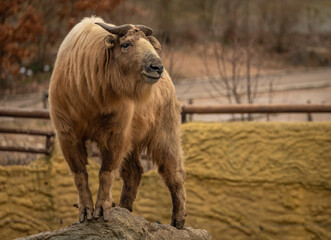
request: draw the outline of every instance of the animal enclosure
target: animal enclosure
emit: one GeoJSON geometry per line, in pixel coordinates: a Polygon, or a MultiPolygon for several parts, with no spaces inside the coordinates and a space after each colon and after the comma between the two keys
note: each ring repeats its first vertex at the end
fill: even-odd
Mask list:
{"type": "MultiPolygon", "coordinates": [[[[183,125],[183,147],[187,174],[185,182],[187,193],[187,225],[203,228],[209,231],[214,239],[266,239],[270,238],[287,239],[309,238],[330,239],[331,198],[330,173],[331,153],[331,123],[189,123],[183,125]]],[[[0,205],[1,213],[0,229],[6,240],[68,225],[78,220],[75,210],[72,206],[77,200],[75,187],[61,153],[55,149],[50,160],[40,159],[28,166],[0,166],[0,205]]],[[[134,207],[134,213],[154,222],[168,223],[171,216],[169,209],[171,202],[167,189],[158,175],[154,171],[144,174],[134,207]]],[[[91,183],[91,191],[95,199],[97,191],[97,180],[99,166],[91,161],[88,167],[91,183]]],[[[113,189],[113,198],[118,202],[122,182],[116,177],[113,189]]]]}

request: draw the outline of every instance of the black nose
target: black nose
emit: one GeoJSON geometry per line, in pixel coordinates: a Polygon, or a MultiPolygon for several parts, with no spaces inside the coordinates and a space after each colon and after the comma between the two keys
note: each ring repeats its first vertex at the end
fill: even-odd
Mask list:
{"type": "Polygon", "coordinates": [[[150,64],[149,69],[151,70],[149,71],[154,71],[160,74],[160,76],[163,72],[164,68],[162,64],[150,64]]]}

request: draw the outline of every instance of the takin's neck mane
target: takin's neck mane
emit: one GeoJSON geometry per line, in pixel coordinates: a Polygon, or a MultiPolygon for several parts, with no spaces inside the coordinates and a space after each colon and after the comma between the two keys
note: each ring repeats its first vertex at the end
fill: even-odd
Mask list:
{"type": "Polygon", "coordinates": [[[104,22],[99,18],[87,18],[73,28],[63,42],[60,48],[57,61],[63,63],[62,69],[67,69],[68,83],[70,89],[77,88],[78,92],[83,93],[90,96],[82,96],[87,98],[91,97],[98,106],[102,109],[107,108],[110,103],[124,98],[139,102],[144,102],[148,100],[152,94],[153,85],[148,84],[143,81],[139,75],[135,77],[123,74],[114,57],[111,50],[107,49],[104,44],[104,38],[109,34],[94,22],[104,22]]]}

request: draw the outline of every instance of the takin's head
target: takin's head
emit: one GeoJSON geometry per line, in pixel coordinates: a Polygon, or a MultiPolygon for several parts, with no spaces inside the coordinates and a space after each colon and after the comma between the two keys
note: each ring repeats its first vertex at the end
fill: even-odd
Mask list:
{"type": "Polygon", "coordinates": [[[95,23],[97,24],[110,33],[104,39],[104,45],[110,55],[110,59],[112,59],[120,75],[119,77],[124,78],[132,79],[132,76],[137,81],[141,80],[146,83],[153,84],[157,82],[162,76],[163,70],[164,70],[162,62],[156,50],[161,50],[161,46],[157,39],[151,35],[153,31],[151,28],[141,25],[133,25],[127,24],[119,26],[114,26],[103,23],[95,23]]]}

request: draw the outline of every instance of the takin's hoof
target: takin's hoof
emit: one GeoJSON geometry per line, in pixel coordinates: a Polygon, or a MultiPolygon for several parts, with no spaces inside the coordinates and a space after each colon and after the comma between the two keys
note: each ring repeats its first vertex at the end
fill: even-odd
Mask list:
{"type": "Polygon", "coordinates": [[[90,221],[93,219],[93,208],[85,207],[85,208],[83,207],[79,209],[79,222],[81,223],[85,221],[85,220],[90,221]]]}
{"type": "Polygon", "coordinates": [[[176,227],[178,229],[183,229],[185,223],[185,219],[180,220],[172,219],[171,224],[171,226],[176,227]]]}
{"type": "MultiPolygon", "coordinates": [[[[103,217],[104,221],[108,221],[109,219],[110,211],[110,207],[108,207],[96,206],[96,209],[95,209],[93,218],[95,219],[99,219],[102,215],[103,217]]],[[[112,201],[111,207],[115,207],[117,205],[113,202],[112,201]]]]}
{"type": "Polygon", "coordinates": [[[110,208],[105,208],[105,209],[101,206],[97,207],[96,208],[94,214],[94,219],[98,219],[103,216],[104,221],[108,221],[110,217],[110,208]]]}
{"type": "Polygon", "coordinates": [[[119,207],[124,208],[131,212],[133,212],[133,211],[132,207],[127,206],[129,205],[123,204],[121,204],[120,202],[119,207]]]}

